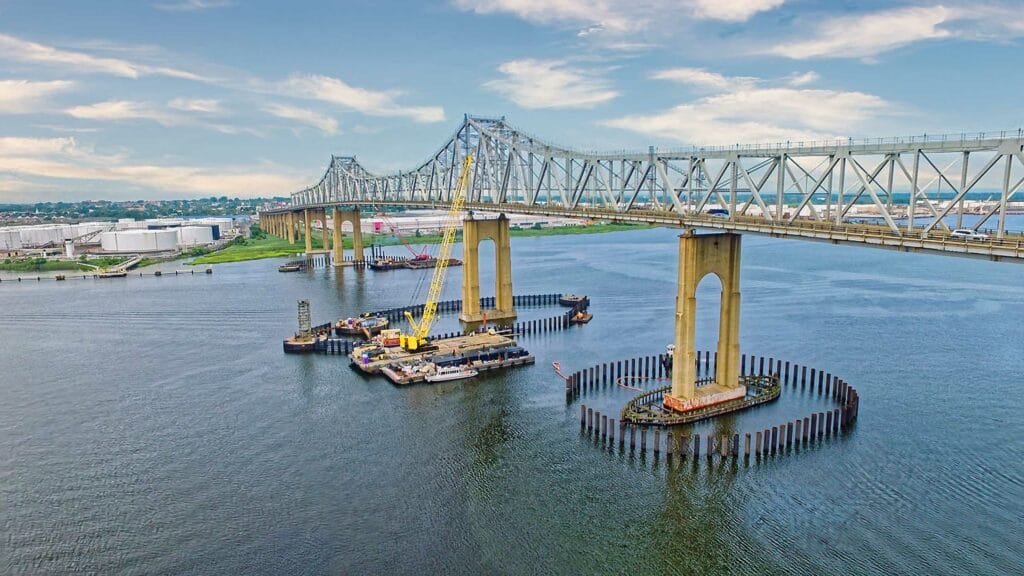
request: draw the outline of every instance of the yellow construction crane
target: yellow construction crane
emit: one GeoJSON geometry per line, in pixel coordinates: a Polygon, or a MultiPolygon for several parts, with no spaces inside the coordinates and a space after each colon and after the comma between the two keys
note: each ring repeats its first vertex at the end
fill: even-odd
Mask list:
{"type": "Polygon", "coordinates": [[[473,157],[467,153],[458,182],[452,196],[450,209],[446,217],[442,239],[423,312],[418,323],[408,310],[405,314],[413,333],[400,335],[400,345],[407,350],[413,351],[426,344],[429,332],[436,319],[436,310],[448,267],[451,248],[454,242],[465,200],[473,157]]]}

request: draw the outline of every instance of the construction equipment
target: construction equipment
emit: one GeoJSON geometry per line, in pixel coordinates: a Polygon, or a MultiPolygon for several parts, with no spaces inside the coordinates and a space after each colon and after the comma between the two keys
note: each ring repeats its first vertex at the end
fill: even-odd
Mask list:
{"type": "Polygon", "coordinates": [[[465,200],[473,157],[467,152],[457,184],[452,194],[451,205],[446,217],[441,244],[439,248],[436,262],[427,297],[420,320],[416,321],[411,313],[407,311],[405,315],[412,329],[412,333],[401,335],[400,344],[405,350],[414,351],[427,343],[426,339],[436,318],[437,303],[440,296],[449,262],[451,248],[455,238],[465,200]]]}

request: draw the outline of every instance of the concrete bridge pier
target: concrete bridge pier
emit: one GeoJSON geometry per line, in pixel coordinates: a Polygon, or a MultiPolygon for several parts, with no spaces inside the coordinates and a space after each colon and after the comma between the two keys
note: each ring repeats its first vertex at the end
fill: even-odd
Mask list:
{"type": "Polygon", "coordinates": [[[305,247],[305,253],[308,254],[312,253],[312,211],[309,209],[303,209],[303,219],[305,247]]]}
{"type": "Polygon", "coordinates": [[[289,211],[286,216],[286,220],[285,224],[286,232],[287,239],[289,244],[295,244],[295,232],[297,223],[296,220],[296,216],[295,212],[289,211]]]}
{"type": "Polygon", "coordinates": [[[327,209],[318,210],[321,227],[322,248],[324,252],[328,251],[330,247],[329,239],[328,235],[329,231],[327,217],[327,209]]]}
{"type": "Polygon", "coordinates": [[[746,391],[739,381],[740,256],[741,236],[734,233],[697,235],[690,229],[680,236],[678,287],[676,303],[675,334],[671,392],[665,395],[664,404],[666,408],[678,412],[684,412],[743,397],[746,391]],[[696,355],[695,349],[696,291],[701,280],[708,274],[717,274],[722,286],[717,363],[714,383],[697,388],[696,355]]]}
{"type": "MultiPolygon", "coordinates": [[[[332,218],[334,243],[333,244],[333,257],[335,266],[341,266],[344,260],[343,253],[344,253],[342,223],[347,221],[351,223],[353,228],[353,252],[355,261],[360,262],[364,261],[364,254],[362,238],[360,213],[358,210],[348,211],[343,211],[335,207],[332,218]]],[[[325,250],[328,245],[325,240],[325,250]]]]}
{"type": "Polygon", "coordinates": [[[468,323],[482,322],[485,313],[488,321],[514,320],[517,316],[513,302],[509,219],[502,213],[497,219],[478,220],[468,216],[463,222],[463,263],[462,312],[459,317],[461,321],[468,323]],[[480,304],[479,265],[479,247],[480,241],[491,239],[495,245],[496,272],[495,305],[494,310],[482,310],[480,304]]]}

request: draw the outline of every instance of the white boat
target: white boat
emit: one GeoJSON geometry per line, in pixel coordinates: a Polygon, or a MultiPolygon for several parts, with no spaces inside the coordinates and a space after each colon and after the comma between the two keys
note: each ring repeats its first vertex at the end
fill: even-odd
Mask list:
{"type": "Polygon", "coordinates": [[[474,377],[479,373],[475,370],[463,367],[453,366],[449,367],[444,367],[440,368],[433,374],[425,376],[426,382],[439,382],[455,380],[474,377]]]}

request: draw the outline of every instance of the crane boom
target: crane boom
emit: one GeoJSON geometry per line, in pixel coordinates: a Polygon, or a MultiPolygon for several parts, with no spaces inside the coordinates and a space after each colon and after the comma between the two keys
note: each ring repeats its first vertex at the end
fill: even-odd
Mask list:
{"type": "Polygon", "coordinates": [[[448,266],[451,248],[455,238],[465,200],[465,195],[468,184],[473,158],[471,154],[467,154],[463,163],[462,170],[451,200],[451,205],[445,220],[443,235],[423,312],[417,323],[410,312],[404,313],[414,332],[403,338],[403,346],[410,350],[415,350],[421,345],[426,343],[426,338],[436,318],[437,303],[442,290],[448,266]]]}

